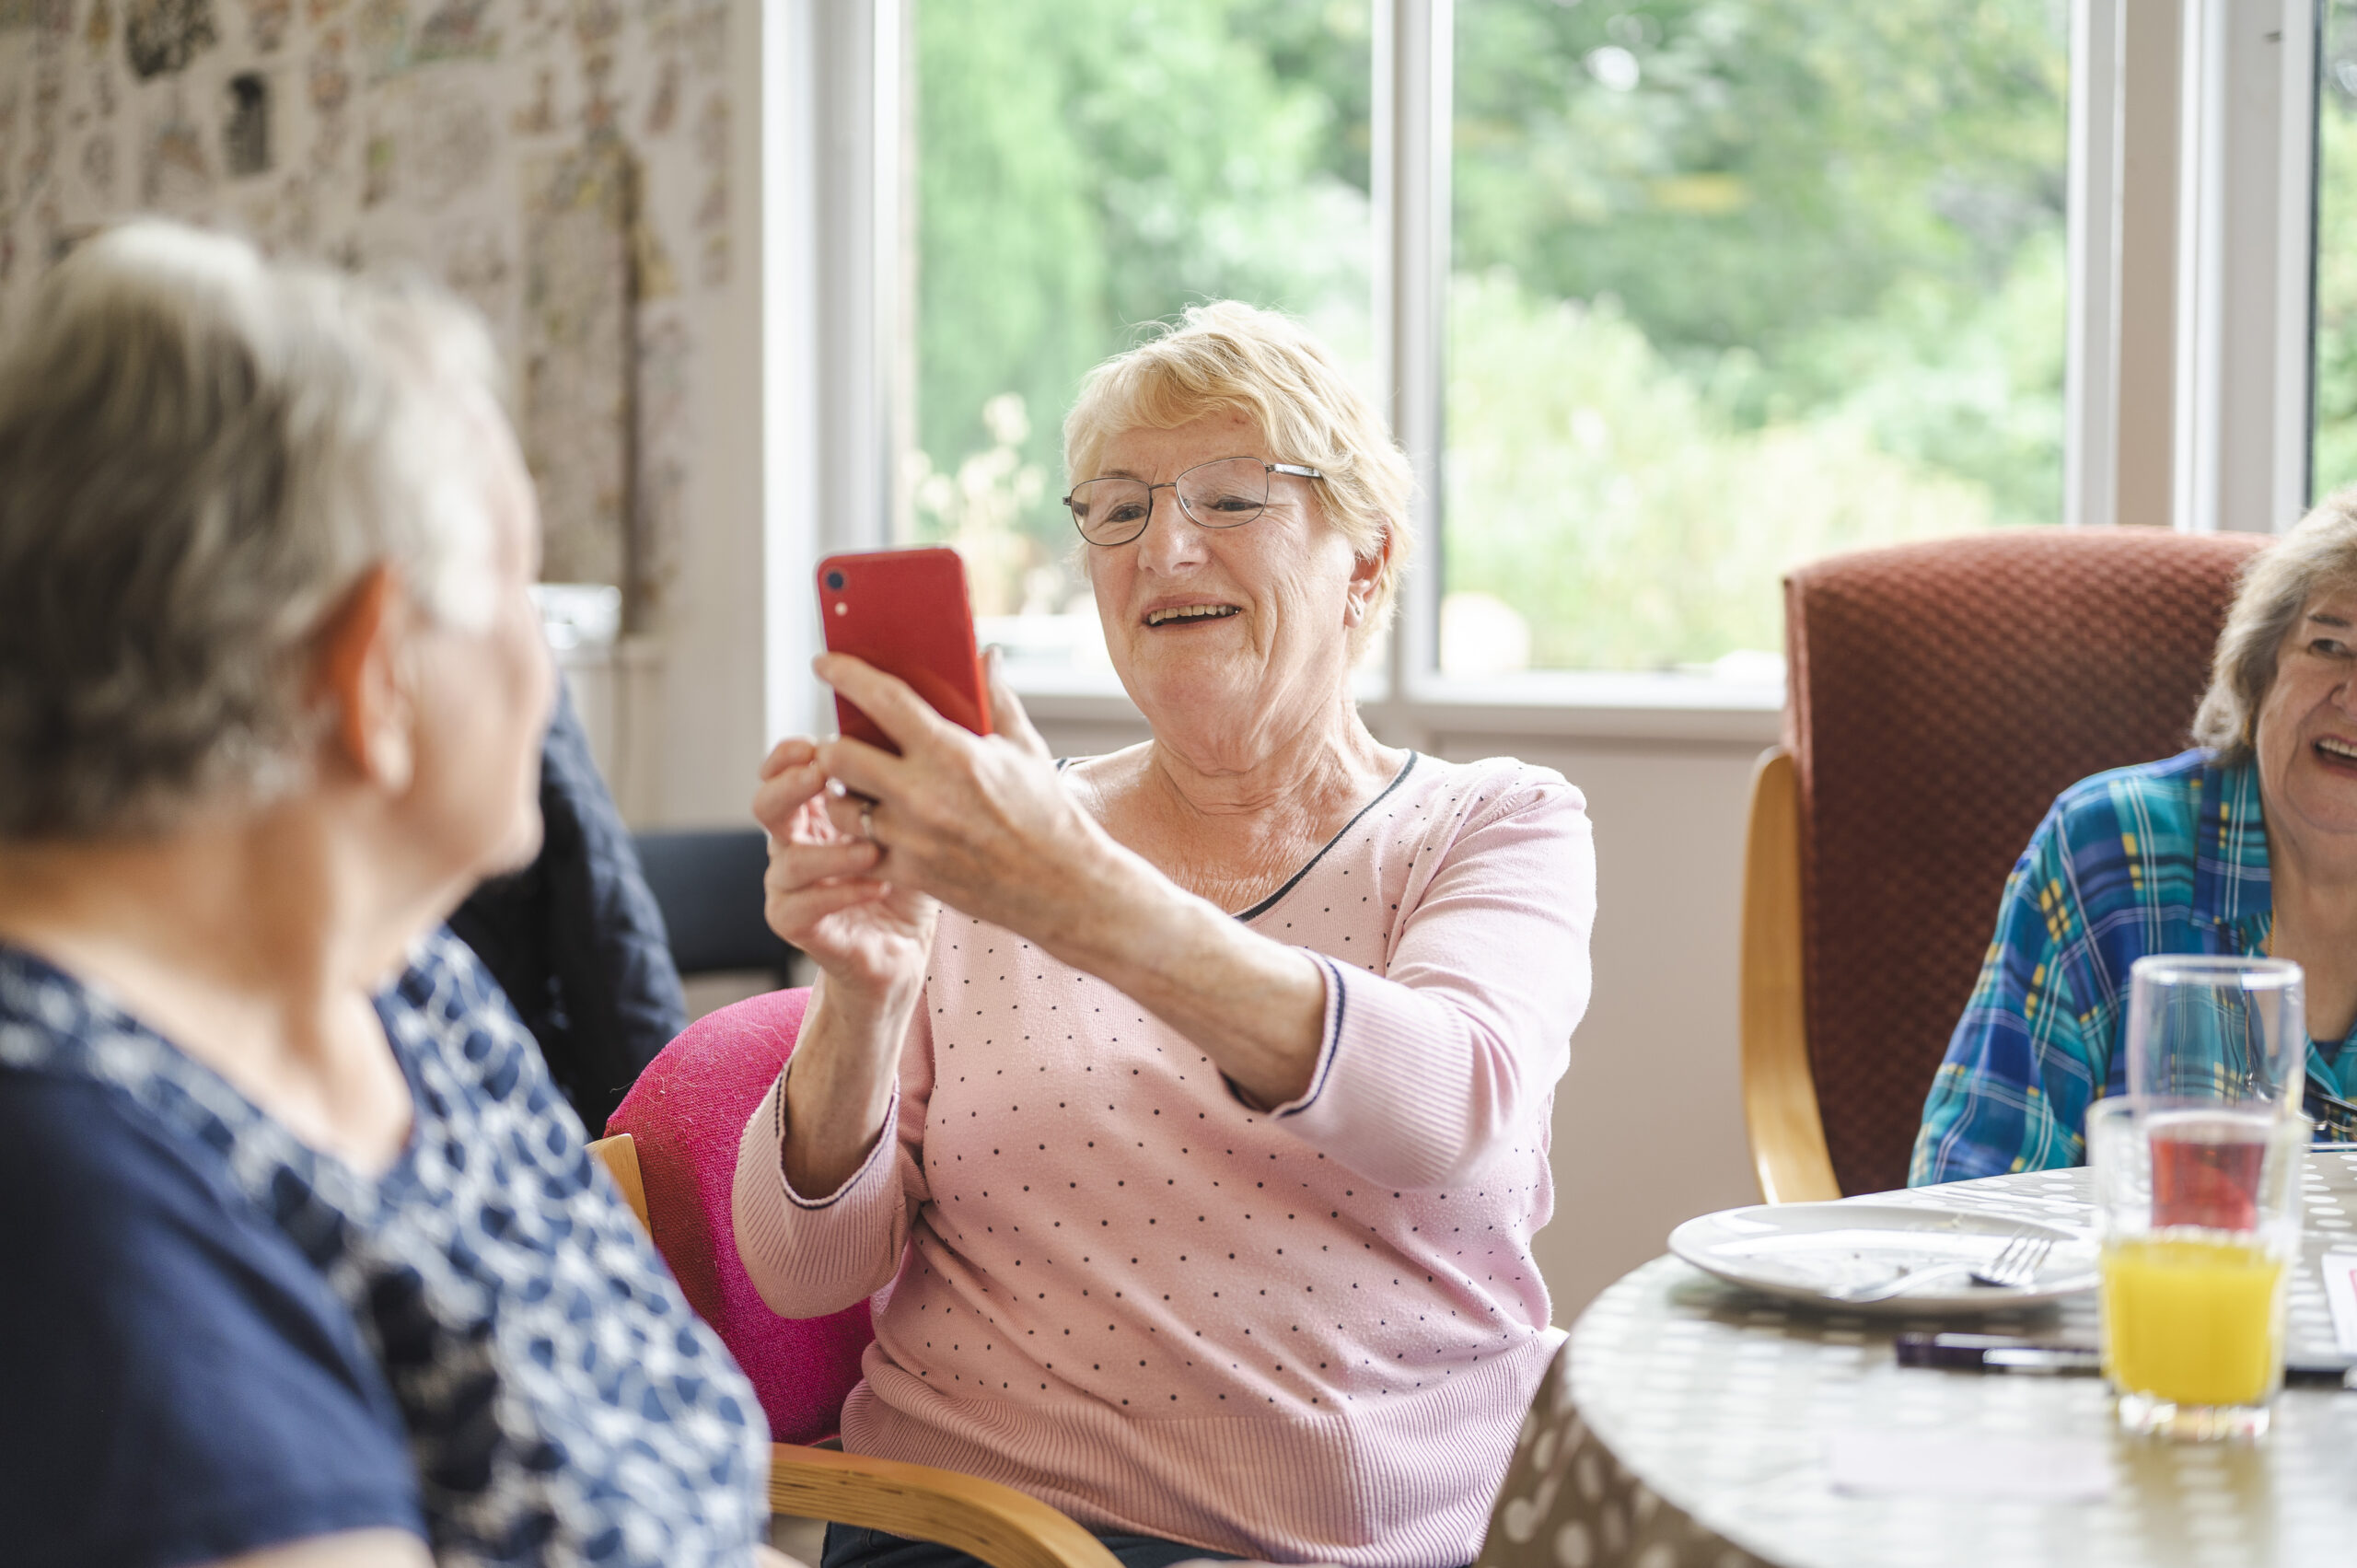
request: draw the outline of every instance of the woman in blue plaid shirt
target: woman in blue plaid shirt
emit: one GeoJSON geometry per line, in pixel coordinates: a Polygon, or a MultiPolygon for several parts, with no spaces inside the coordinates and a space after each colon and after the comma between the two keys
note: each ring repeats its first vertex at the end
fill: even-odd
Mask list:
{"type": "Polygon", "coordinates": [[[2246,568],[2192,730],[2199,746],[2171,760],[2096,774],[2062,793],[2009,878],[1993,942],[1927,1100],[1909,1177],[1915,1185],[2081,1163],[2084,1113],[2092,1099],[2124,1088],[2123,1020],[2131,963],[2148,954],[2270,954],[2297,960],[2305,970],[2309,1054],[2306,1108],[2324,1137],[2357,1137],[2357,487],[2334,494],[2246,568]]]}

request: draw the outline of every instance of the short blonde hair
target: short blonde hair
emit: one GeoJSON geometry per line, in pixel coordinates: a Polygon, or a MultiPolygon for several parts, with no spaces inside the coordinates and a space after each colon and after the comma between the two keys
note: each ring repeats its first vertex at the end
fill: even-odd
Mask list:
{"type": "Polygon", "coordinates": [[[2284,536],[2251,557],[2242,569],[2237,593],[2216,647],[2210,684],[2194,718],[2192,737],[2227,766],[2242,762],[2253,754],[2257,716],[2275,677],[2280,648],[2309,603],[2320,592],[2357,587],[2357,485],[2329,494],[2284,536]]]}
{"type": "Polygon", "coordinates": [[[1354,655],[1388,621],[1412,542],[1407,512],[1413,487],[1412,470],[1377,412],[1325,347],[1290,317],[1230,300],[1190,307],[1178,323],[1097,366],[1086,377],[1064,425],[1065,459],[1073,482],[1093,476],[1108,443],[1128,429],[1176,427],[1208,414],[1231,412],[1252,419],[1271,446],[1263,458],[1314,467],[1325,477],[1313,482],[1328,519],[1364,561],[1390,547],[1364,620],[1351,633],[1354,655]]]}

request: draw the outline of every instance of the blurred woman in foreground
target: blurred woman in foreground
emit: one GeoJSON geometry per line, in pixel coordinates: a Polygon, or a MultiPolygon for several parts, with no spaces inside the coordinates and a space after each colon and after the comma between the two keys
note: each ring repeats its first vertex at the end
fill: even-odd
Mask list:
{"type": "Polygon", "coordinates": [[[243,243],[150,222],[103,234],[56,270],[0,366],[0,1220],[9,1283],[0,1292],[0,1555],[41,1565],[543,1563],[747,1564],[763,1519],[764,1431],[742,1376],[686,1305],[585,1145],[521,1025],[464,947],[435,929],[478,878],[528,859],[539,838],[534,767],[553,677],[528,592],[540,548],[533,494],[495,397],[482,329],[455,305],[262,261],[243,243]]]}
{"type": "MultiPolygon", "coordinates": [[[[1457,766],[1377,743],[1350,697],[1351,668],[1386,620],[1407,552],[1408,468],[1372,409],[1323,349],[1283,318],[1225,303],[1097,370],[1065,426],[1073,510],[1115,668],[1153,731],[1147,743],[1058,768],[1002,683],[992,696],[999,735],[980,739],[944,722],[904,685],[850,657],[822,657],[819,670],[900,743],[898,758],[852,740],[785,740],[769,757],[755,811],[772,834],[770,918],[823,972],[786,1074],[746,1129],[735,1191],[739,1248],[766,1300],[789,1316],[828,1313],[890,1284],[842,1429],[849,1449],[967,1470],[1029,1491],[1094,1527],[1132,1568],[1213,1553],[1404,1568],[1470,1562],[1527,1404],[1558,1340],[1529,1243],[1551,1214],[1548,1110],[1587,996],[1595,870],[1582,796],[1555,772],[1504,759],[1457,766]]],[[[830,1531],[828,1566],[939,1563],[956,1554],[868,1530],[830,1531]]]]}

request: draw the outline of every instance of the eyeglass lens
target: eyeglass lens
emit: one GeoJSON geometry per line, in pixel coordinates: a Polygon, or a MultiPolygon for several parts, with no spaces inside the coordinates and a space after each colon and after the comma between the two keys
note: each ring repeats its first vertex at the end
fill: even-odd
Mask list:
{"type": "MultiPolygon", "coordinates": [[[[1266,464],[1257,459],[1238,458],[1208,462],[1182,472],[1170,485],[1187,516],[1200,526],[1217,528],[1237,527],[1252,520],[1265,509],[1271,481],[1266,464]]],[[[1154,486],[1132,478],[1099,478],[1074,485],[1068,502],[1084,538],[1097,544],[1122,544],[1143,534],[1150,516],[1154,486]]]]}

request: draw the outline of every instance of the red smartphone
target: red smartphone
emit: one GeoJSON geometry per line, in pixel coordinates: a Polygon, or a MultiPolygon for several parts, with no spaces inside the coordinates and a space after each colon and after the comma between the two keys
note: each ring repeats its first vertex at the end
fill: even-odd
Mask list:
{"type": "MultiPolygon", "coordinates": [[[[989,707],[961,558],[948,547],[929,547],[830,556],[818,564],[817,578],[825,645],[829,651],[850,654],[905,681],[942,715],[980,736],[992,733],[989,707]]],[[[859,707],[836,695],[839,732],[897,754],[900,749],[859,707]]]]}

